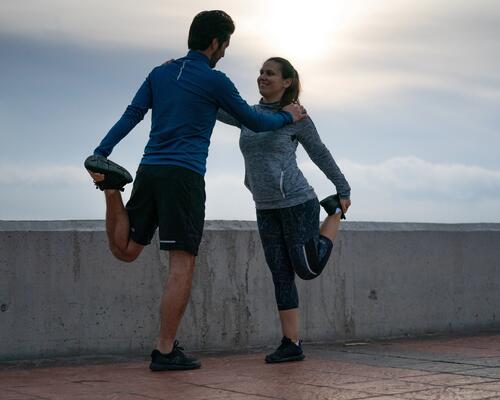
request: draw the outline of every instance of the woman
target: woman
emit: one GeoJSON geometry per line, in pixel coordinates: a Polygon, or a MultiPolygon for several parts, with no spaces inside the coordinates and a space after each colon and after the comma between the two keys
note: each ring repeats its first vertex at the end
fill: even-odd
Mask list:
{"type": "MultiPolygon", "coordinates": [[[[241,128],[240,146],[245,162],[245,184],[252,193],[257,212],[257,222],[266,260],[272,275],[283,335],[281,345],[264,359],[269,363],[303,360],[304,356],[299,337],[299,323],[298,294],[294,279],[296,274],[303,279],[312,279],[319,276],[328,261],[339,226],[341,218],[350,206],[350,186],[328,150],[322,142],[311,119],[307,118],[275,131],[255,134],[220,108],[217,120],[241,128]],[[311,159],[335,185],[338,194],[327,197],[321,203],[329,215],[319,227],[319,203],[316,194],[299,169],[296,162],[296,150],[299,143],[304,147],[311,159]]],[[[257,82],[262,99],[255,109],[271,113],[276,112],[286,105],[298,101],[300,90],[299,75],[288,60],[274,56],[263,64],[257,82]]]]}

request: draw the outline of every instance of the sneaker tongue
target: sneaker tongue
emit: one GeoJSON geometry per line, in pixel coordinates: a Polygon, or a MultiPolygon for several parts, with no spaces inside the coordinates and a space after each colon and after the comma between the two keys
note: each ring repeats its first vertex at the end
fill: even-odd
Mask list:
{"type": "Polygon", "coordinates": [[[287,337],[283,337],[281,342],[281,346],[280,344],[279,348],[283,348],[290,344],[291,343],[292,343],[290,339],[287,337]]]}
{"type": "Polygon", "coordinates": [[[178,341],[176,339],[173,345],[173,350],[184,350],[184,348],[180,346],[178,341]]]}

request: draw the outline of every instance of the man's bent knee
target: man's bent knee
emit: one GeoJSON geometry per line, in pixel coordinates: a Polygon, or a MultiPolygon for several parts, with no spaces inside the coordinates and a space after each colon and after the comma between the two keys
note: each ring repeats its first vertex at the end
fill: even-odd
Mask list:
{"type": "Polygon", "coordinates": [[[135,261],[137,258],[139,254],[129,254],[117,248],[111,248],[111,251],[115,258],[116,258],[121,261],[129,263],[135,261]]]}
{"type": "Polygon", "coordinates": [[[124,250],[116,246],[110,244],[110,249],[112,253],[115,257],[121,261],[129,263],[135,261],[141,253],[143,246],[137,244],[135,245],[129,246],[124,250]]]}

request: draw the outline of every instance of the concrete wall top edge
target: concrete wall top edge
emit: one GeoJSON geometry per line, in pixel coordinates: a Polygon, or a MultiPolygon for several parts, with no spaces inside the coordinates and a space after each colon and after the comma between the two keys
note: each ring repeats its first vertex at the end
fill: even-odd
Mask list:
{"type": "MultiPolygon", "coordinates": [[[[500,223],[478,223],[456,224],[425,223],[403,222],[373,222],[351,221],[342,223],[341,229],[347,231],[375,231],[392,232],[435,231],[463,232],[486,231],[500,231],[500,223]]],[[[0,220],[0,231],[7,232],[32,231],[104,231],[104,220],[65,220],[43,221],[16,221],[0,220]]],[[[236,230],[240,231],[257,230],[255,221],[219,220],[210,220],[205,222],[205,230],[211,231],[230,230],[236,230]]]]}

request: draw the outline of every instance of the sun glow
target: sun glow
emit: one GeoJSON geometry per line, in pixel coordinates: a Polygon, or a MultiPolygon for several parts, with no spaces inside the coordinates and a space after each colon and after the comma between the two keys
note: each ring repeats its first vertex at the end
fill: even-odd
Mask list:
{"type": "MultiPolygon", "coordinates": [[[[332,1],[310,0],[306,1],[288,0],[274,0],[266,4],[265,17],[261,24],[266,36],[264,43],[268,51],[303,62],[313,59],[317,60],[328,54],[336,46],[336,39],[364,9],[359,1],[332,1]]],[[[363,2],[365,6],[367,2],[363,2]]]]}

